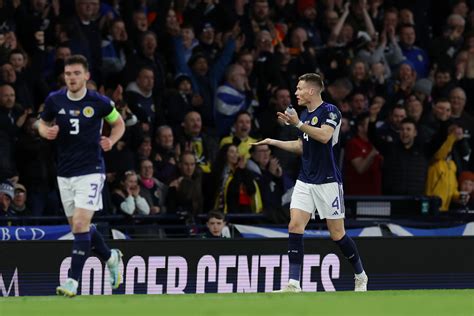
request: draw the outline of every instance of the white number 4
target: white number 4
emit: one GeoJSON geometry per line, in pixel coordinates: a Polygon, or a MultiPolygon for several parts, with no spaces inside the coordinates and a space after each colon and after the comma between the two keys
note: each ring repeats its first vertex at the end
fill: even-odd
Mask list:
{"type": "Polygon", "coordinates": [[[79,119],[75,118],[71,118],[70,121],[72,129],[71,128],[70,133],[71,135],[75,135],[79,134],[79,119]]]}

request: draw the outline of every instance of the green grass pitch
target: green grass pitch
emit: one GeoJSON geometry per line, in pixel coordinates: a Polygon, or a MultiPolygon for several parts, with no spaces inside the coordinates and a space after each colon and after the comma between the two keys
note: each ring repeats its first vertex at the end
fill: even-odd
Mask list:
{"type": "Polygon", "coordinates": [[[222,294],[173,295],[125,295],[103,296],[78,296],[71,299],[63,297],[32,297],[0,298],[0,316],[15,316],[19,315],[36,316],[46,315],[51,316],[86,316],[125,315],[130,316],[153,315],[167,315],[172,316],[185,315],[189,316],[200,315],[212,316],[223,315],[254,315],[258,316],[269,315],[293,315],[297,316],[310,315],[338,316],[343,315],[354,316],[391,315],[398,316],[413,315],[422,316],[451,315],[449,316],[465,315],[474,316],[474,290],[407,290],[403,291],[373,291],[365,293],[344,292],[318,293],[296,293],[222,294]]]}

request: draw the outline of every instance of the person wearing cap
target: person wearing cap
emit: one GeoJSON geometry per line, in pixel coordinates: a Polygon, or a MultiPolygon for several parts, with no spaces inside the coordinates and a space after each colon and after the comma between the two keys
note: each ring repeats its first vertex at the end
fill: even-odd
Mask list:
{"type": "Polygon", "coordinates": [[[14,197],[14,188],[12,184],[8,181],[4,181],[0,183],[0,216],[13,216],[15,215],[13,210],[12,209],[11,204],[14,197]]]}
{"type": "Polygon", "coordinates": [[[30,213],[28,208],[26,204],[27,196],[27,191],[24,185],[17,183],[14,187],[14,195],[11,206],[12,210],[14,211],[16,215],[23,215],[28,214],[30,213]]]}
{"type": "Polygon", "coordinates": [[[417,98],[418,99],[419,99],[422,104],[424,104],[431,101],[431,93],[433,85],[433,84],[431,80],[426,78],[422,78],[422,79],[417,80],[413,88],[413,92],[417,98]]]}

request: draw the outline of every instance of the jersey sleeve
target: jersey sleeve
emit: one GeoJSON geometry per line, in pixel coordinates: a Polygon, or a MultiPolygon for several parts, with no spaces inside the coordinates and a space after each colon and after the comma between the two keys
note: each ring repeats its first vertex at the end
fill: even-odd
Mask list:
{"type": "Polygon", "coordinates": [[[341,118],[341,114],[339,110],[337,108],[333,107],[329,107],[324,113],[322,116],[321,121],[321,125],[328,125],[334,128],[334,129],[340,124],[341,118]]]}
{"type": "Polygon", "coordinates": [[[40,117],[43,121],[48,122],[49,122],[55,119],[57,112],[55,104],[52,99],[51,95],[46,98],[43,112],[41,112],[40,117]]]}
{"type": "Polygon", "coordinates": [[[115,104],[112,100],[105,96],[101,96],[101,98],[103,105],[102,117],[108,122],[111,123],[115,122],[119,117],[120,116],[119,112],[115,109],[115,104]]]}

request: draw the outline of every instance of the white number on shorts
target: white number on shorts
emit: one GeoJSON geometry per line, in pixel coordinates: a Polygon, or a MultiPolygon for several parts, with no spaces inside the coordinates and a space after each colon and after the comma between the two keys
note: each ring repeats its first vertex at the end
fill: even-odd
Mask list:
{"type": "Polygon", "coordinates": [[[306,141],[309,141],[309,137],[307,133],[305,133],[304,132],[303,137],[306,141]]]}
{"type": "Polygon", "coordinates": [[[70,121],[72,129],[71,128],[70,133],[71,135],[75,135],[79,134],[79,119],[75,118],[71,118],[70,121]]]}
{"type": "Polygon", "coordinates": [[[339,209],[339,199],[337,196],[334,201],[332,203],[332,207],[337,208],[335,209],[339,209]]]}

